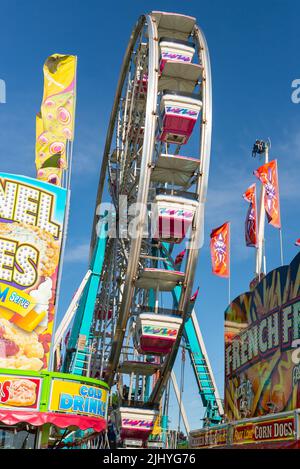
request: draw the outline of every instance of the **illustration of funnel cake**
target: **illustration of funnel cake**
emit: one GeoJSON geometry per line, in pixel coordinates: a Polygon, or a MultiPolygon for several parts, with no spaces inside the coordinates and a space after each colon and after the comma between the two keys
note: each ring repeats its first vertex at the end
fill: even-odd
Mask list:
{"type": "Polygon", "coordinates": [[[20,378],[11,378],[8,380],[0,383],[0,403],[6,406],[21,407],[29,407],[35,404],[37,397],[37,384],[32,380],[20,378]]]}
{"type": "Polygon", "coordinates": [[[65,190],[45,183],[21,176],[11,175],[0,173],[0,367],[7,368],[29,370],[39,370],[47,367],[53,327],[57,278],[60,256],[62,232],[64,217],[66,194],[65,190]]]}
{"type": "Polygon", "coordinates": [[[9,286],[1,285],[1,291],[2,299],[9,297],[4,307],[0,305],[0,316],[12,322],[17,325],[22,329],[29,332],[33,331],[43,320],[46,316],[52,294],[52,282],[50,277],[54,272],[58,263],[59,257],[59,244],[53,240],[53,236],[37,227],[32,226],[19,223],[0,223],[0,234],[1,238],[0,243],[4,244],[5,250],[0,251],[0,260],[7,262],[3,280],[12,281],[18,285],[21,289],[14,288],[11,294],[9,286]],[[37,289],[30,290],[30,287],[34,286],[41,277],[45,278],[44,282],[40,283],[37,289]]]}

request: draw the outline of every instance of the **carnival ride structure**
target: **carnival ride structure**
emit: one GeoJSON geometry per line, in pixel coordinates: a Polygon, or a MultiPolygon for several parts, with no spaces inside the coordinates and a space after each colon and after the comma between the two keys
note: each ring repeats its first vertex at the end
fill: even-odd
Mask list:
{"type": "MultiPolygon", "coordinates": [[[[204,214],[209,172],[212,118],[212,101],[210,60],[206,40],[195,19],[184,15],[154,11],[140,17],[131,35],[122,66],[108,128],[101,168],[91,240],[89,269],[56,333],[55,346],[59,345],[73,320],[62,367],[65,372],[102,379],[116,389],[117,403],[110,412],[123,442],[137,440],[144,444],[153,430],[161,410],[161,403],[169,381],[180,344],[183,339],[189,354],[203,404],[206,409],[205,425],[219,424],[223,415],[223,409],[191,299],[199,250],[203,244],[204,214]],[[177,267],[175,258],[183,244],[187,246],[185,259],[177,267]],[[101,206],[107,193],[112,205],[104,211],[101,206]]],[[[160,425],[164,430],[167,426],[167,417],[163,416],[160,425]]]]}

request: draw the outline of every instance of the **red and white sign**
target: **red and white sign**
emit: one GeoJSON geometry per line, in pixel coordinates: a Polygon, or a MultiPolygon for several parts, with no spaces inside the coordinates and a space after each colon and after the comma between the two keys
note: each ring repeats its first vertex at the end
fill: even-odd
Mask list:
{"type": "Polygon", "coordinates": [[[39,410],[39,406],[41,390],[41,378],[31,378],[13,375],[2,375],[0,378],[0,408],[8,408],[6,409],[16,408],[19,410],[39,410]]]}
{"type": "Polygon", "coordinates": [[[295,439],[295,425],[294,416],[273,420],[268,420],[257,422],[251,422],[234,426],[232,443],[235,444],[257,443],[287,440],[295,439]]]}

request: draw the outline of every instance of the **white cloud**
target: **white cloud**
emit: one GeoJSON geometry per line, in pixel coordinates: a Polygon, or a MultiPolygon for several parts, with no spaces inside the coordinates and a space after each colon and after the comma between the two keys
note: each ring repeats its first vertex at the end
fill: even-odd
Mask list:
{"type": "Polygon", "coordinates": [[[299,183],[299,171],[300,149],[300,131],[291,131],[285,130],[284,133],[285,136],[281,142],[272,150],[273,157],[278,159],[280,193],[281,199],[288,200],[290,204],[294,201],[298,206],[299,200],[299,191],[298,187],[299,183]]]}
{"type": "MultiPolygon", "coordinates": [[[[244,224],[248,205],[241,196],[248,186],[254,182],[257,182],[257,196],[259,201],[261,184],[253,174],[253,170],[263,164],[262,160],[251,158],[249,149],[240,145],[239,152],[239,159],[244,163],[236,165],[237,155],[231,155],[229,159],[225,150],[220,148],[212,155],[214,159],[210,173],[207,201],[205,212],[206,236],[206,249],[208,249],[208,239],[211,229],[216,227],[227,221],[231,221],[231,247],[233,258],[240,262],[250,258],[253,254],[253,249],[245,247],[244,234],[244,224]]],[[[289,209],[298,210],[299,200],[299,174],[298,165],[300,157],[300,131],[296,130],[286,129],[278,141],[271,146],[270,159],[278,158],[281,209],[282,215],[289,209]]]]}
{"type": "Polygon", "coordinates": [[[71,246],[67,248],[64,258],[64,261],[67,262],[71,263],[78,262],[88,262],[89,251],[90,247],[89,243],[82,243],[75,246],[71,246]]]}

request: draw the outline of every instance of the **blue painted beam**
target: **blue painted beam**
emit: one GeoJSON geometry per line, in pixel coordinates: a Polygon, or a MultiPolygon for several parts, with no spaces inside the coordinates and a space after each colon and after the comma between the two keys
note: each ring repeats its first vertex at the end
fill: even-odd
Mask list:
{"type": "Polygon", "coordinates": [[[86,340],[89,339],[94,313],[95,305],[99,287],[105,252],[107,237],[107,223],[106,219],[107,213],[105,213],[102,220],[100,223],[100,234],[97,238],[89,267],[92,272],[90,277],[81,296],[73,324],[68,344],[68,348],[63,368],[63,372],[71,372],[81,375],[83,370],[83,364],[80,359],[81,354],[83,356],[86,354],[79,352],[79,359],[78,363],[74,362],[72,366],[72,370],[70,370],[70,366],[72,358],[76,352],[77,343],[80,334],[86,336],[86,340]]]}
{"type": "MultiPolygon", "coordinates": [[[[219,413],[213,382],[211,378],[209,370],[207,366],[206,358],[202,350],[200,342],[191,317],[190,315],[191,311],[190,310],[188,317],[185,322],[183,334],[185,339],[195,377],[198,387],[199,392],[203,405],[206,409],[206,415],[208,424],[211,425],[221,422],[222,418],[219,413]]],[[[178,307],[181,291],[181,287],[177,286],[172,292],[174,306],[174,310],[178,307]]],[[[171,270],[172,267],[166,262],[164,264],[167,269],[171,270]]]]}

